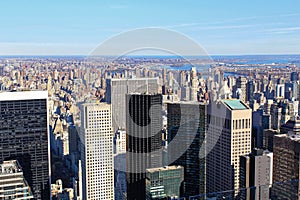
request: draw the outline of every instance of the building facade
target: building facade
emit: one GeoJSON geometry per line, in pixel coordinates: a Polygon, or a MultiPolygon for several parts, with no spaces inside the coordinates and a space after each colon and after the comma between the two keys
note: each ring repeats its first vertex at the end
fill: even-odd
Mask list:
{"type": "Polygon", "coordinates": [[[242,100],[243,102],[247,102],[247,79],[244,77],[239,77],[236,82],[236,84],[237,88],[241,89],[242,95],[241,93],[240,100],[242,100]]]}
{"type": "Polygon", "coordinates": [[[105,98],[106,102],[112,105],[113,132],[119,129],[120,128],[125,128],[126,124],[126,102],[125,95],[131,93],[139,92],[142,93],[146,92],[153,93],[157,93],[158,91],[158,78],[143,78],[121,79],[117,79],[113,78],[111,79],[107,79],[106,82],[106,91],[105,98]]]}
{"type": "Polygon", "coordinates": [[[146,199],[149,200],[154,200],[172,198],[178,199],[180,196],[180,189],[182,182],[184,179],[184,170],[182,166],[168,166],[166,167],[154,168],[146,170],[146,199]]]}
{"type": "Polygon", "coordinates": [[[162,163],[162,128],[163,130],[162,121],[162,95],[158,94],[128,94],[126,97],[126,115],[127,113],[126,121],[127,143],[126,163],[127,167],[127,199],[136,200],[145,199],[146,197],[145,191],[146,191],[145,181],[146,177],[146,168],[154,168],[161,167],[162,163]]]}
{"type": "Polygon", "coordinates": [[[240,156],[248,154],[251,152],[251,138],[252,110],[245,104],[241,101],[236,99],[228,99],[211,103],[208,110],[207,149],[208,153],[207,162],[207,193],[212,193],[222,191],[233,191],[227,194],[229,198],[233,198],[233,196],[237,196],[240,187],[239,184],[240,156]]]}
{"type": "Polygon", "coordinates": [[[81,147],[82,175],[82,183],[83,199],[114,199],[114,173],[113,150],[113,135],[112,128],[111,107],[109,104],[101,103],[84,103],[81,107],[81,118],[80,139],[82,143],[81,147]]]}
{"type": "Polygon", "coordinates": [[[167,103],[167,121],[168,143],[170,144],[167,149],[169,162],[172,165],[179,165],[184,167],[184,178],[182,190],[182,196],[187,197],[206,193],[206,157],[200,155],[200,150],[205,148],[206,127],[207,105],[197,102],[182,102],[178,103],[167,103]],[[177,158],[179,149],[183,151],[181,156],[177,158]]]}
{"type": "Polygon", "coordinates": [[[274,184],[271,195],[271,198],[278,199],[299,199],[300,194],[299,189],[300,188],[299,181],[299,165],[300,143],[300,135],[292,130],[298,130],[300,120],[296,119],[295,121],[288,123],[289,125],[293,124],[295,126],[287,128],[290,130],[288,133],[275,135],[273,141],[274,166],[273,181],[275,183],[282,183],[280,184],[274,184]]]}
{"type": "Polygon", "coordinates": [[[0,162],[7,160],[17,160],[21,167],[25,178],[31,189],[35,199],[50,199],[50,157],[48,117],[47,100],[48,96],[48,92],[44,91],[27,91],[25,92],[6,92],[0,93],[0,162]]]}
{"type": "Polygon", "coordinates": [[[244,200],[250,200],[254,199],[259,200],[265,200],[270,199],[269,192],[270,194],[270,189],[272,185],[273,167],[273,153],[266,150],[260,149],[254,149],[252,153],[248,155],[241,156],[240,161],[240,191],[239,199],[244,200]]]}

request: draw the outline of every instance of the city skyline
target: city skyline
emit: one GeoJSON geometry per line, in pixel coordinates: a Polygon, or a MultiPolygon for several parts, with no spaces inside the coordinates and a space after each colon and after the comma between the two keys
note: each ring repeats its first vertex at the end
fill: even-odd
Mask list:
{"type": "Polygon", "coordinates": [[[241,2],[236,0],[222,1],[213,0],[161,1],[114,0],[66,1],[11,0],[1,2],[0,21],[1,25],[0,38],[0,199],[12,199],[95,200],[99,199],[116,200],[164,200],[168,199],[193,200],[235,200],[300,199],[300,23],[299,0],[277,1],[251,1],[241,2]]]}
{"type": "Polygon", "coordinates": [[[0,55],[88,55],[100,44],[111,37],[123,32],[139,28],[153,27],[164,28],[177,31],[191,38],[204,47],[210,55],[226,54],[230,55],[237,54],[300,54],[298,47],[300,43],[299,31],[300,31],[299,13],[298,9],[300,2],[292,0],[288,3],[251,1],[242,4],[235,1],[226,2],[206,1],[190,1],[186,2],[176,1],[154,1],[145,3],[140,1],[103,1],[99,2],[93,1],[83,4],[78,1],[54,2],[47,2],[31,1],[29,2],[17,1],[1,2],[2,11],[0,17],[2,28],[0,35],[0,55]]]}
{"type": "MultiPolygon", "coordinates": [[[[14,153],[18,149],[28,150],[39,157],[41,151],[31,151],[42,146],[33,137],[43,123],[38,122],[48,119],[49,128],[42,138],[48,136],[49,165],[51,172],[48,176],[53,200],[66,199],[78,200],[91,199],[89,195],[101,200],[103,195],[115,200],[155,198],[156,195],[205,199],[203,197],[229,199],[254,192],[267,195],[267,187],[271,198],[298,195],[299,175],[299,152],[293,150],[293,146],[278,140],[294,141],[297,148],[299,143],[299,117],[300,81],[299,56],[275,56],[258,56],[253,61],[247,56],[222,57],[214,62],[206,74],[194,67],[186,68],[184,60],[176,58],[123,58],[113,62],[106,59],[86,65],[80,57],[11,57],[0,59],[0,103],[2,107],[0,115],[2,135],[0,149],[4,156],[3,161],[13,162],[16,158],[24,172],[24,185],[35,194],[36,187],[31,185],[29,173],[37,167],[34,163],[30,168],[24,160],[32,161],[28,156],[18,157],[8,157],[7,150],[14,153]],[[240,165],[240,156],[247,155],[257,149],[267,149],[274,154],[274,165],[269,165],[267,159],[254,167],[250,164],[240,165]],[[38,105],[24,104],[17,99],[37,98],[36,93],[44,93],[44,103],[47,103],[47,108],[38,105]],[[114,130],[113,121],[124,108],[126,115],[118,124],[126,123],[114,130]],[[274,177],[273,182],[259,182],[260,173],[265,171],[270,180],[274,177]],[[183,176],[177,176],[173,171],[178,165],[183,167],[183,176]],[[258,177],[257,182],[251,182],[247,177],[258,177]],[[277,193],[280,188],[287,188],[286,192],[277,193]],[[162,65],[175,65],[171,67],[159,67],[162,65]],[[146,170],[154,174],[147,176],[146,170]],[[288,171],[293,169],[292,173],[284,175],[288,171]],[[295,163],[287,168],[287,163],[295,163]],[[32,116],[31,111],[39,114],[32,116]],[[174,104],[175,110],[169,108],[174,104]],[[158,179],[153,176],[160,175],[158,179]],[[207,103],[207,113],[205,107],[207,103]]],[[[193,58],[195,63],[202,63],[199,59],[193,58]]],[[[1,175],[6,176],[7,172],[2,170],[1,175]]],[[[15,185],[12,194],[19,189],[15,185]]],[[[50,188],[43,193],[49,195],[50,188]]],[[[3,192],[8,192],[10,188],[6,187],[3,192]]]]}

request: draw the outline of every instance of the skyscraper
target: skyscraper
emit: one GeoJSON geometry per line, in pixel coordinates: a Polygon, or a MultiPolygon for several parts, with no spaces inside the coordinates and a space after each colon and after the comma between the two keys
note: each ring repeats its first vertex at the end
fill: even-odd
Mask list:
{"type": "Polygon", "coordinates": [[[197,102],[182,102],[178,103],[168,103],[167,105],[168,127],[167,125],[168,133],[168,143],[173,144],[168,147],[168,152],[169,162],[173,163],[170,165],[180,165],[184,167],[184,175],[183,190],[181,195],[187,197],[206,193],[206,157],[200,159],[200,151],[201,147],[205,149],[205,144],[204,140],[206,135],[206,123],[207,107],[205,104],[197,102]],[[178,149],[182,149],[182,155],[177,158],[177,153],[178,149]],[[174,139],[176,136],[176,140],[174,139]]]}
{"type": "Polygon", "coordinates": [[[279,129],[281,125],[282,109],[277,103],[273,103],[271,106],[270,112],[271,120],[271,128],[275,130],[279,130],[279,129]]]}
{"type": "Polygon", "coordinates": [[[158,91],[158,78],[144,78],[122,79],[117,79],[113,78],[111,79],[107,79],[106,82],[106,92],[105,96],[106,102],[112,105],[113,132],[114,130],[114,132],[119,128],[125,128],[126,120],[126,102],[125,95],[129,93],[139,92],[142,93],[146,92],[153,93],[157,93],[158,91]]]}
{"type": "Polygon", "coordinates": [[[278,99],[283,99],[285,94],[285,84],[283,83],[279,83],[277,84],[276,85],[276,96],[274,96],[278,99]]]}
{"type": "Polygon", "coordinates": [[[299,88],[298,90],[298,86],[297,82],[289,82],[285,83],[285,91],[284,98],[289,100],[291,101],[297,99],[298,92],[299,88]]]}
{"type": "Polygon", "coordinates": [[[48,93],[45,91],[27,91],[25,92],[0,92],[0,162],[7,160],[17,160],[23,170],[25,180],[27,181],[33,193],[35,199],[50,199],[50,156],[48,122],[48,114],[47,103],[48,93]]]}
{"type": "Polygon", "coordinates": [[[208,112],[208,126],[207,133],[208,137],[206,146],[212,148],[208,155],[207,162],[207,193],[231,190],[230,198],[237,195],[239,187],[240,156],[251,153],[251,134],[252,114],[252,110],[240,100],[234,99],[227,99],[211,103],[208,112]]]}
{"type": "Polygon", "coordinates": [[[113,134],[112,130],[111,107],[109,104],[99,103],[84,103],[81,107],[81,118],[80,139],[82,143],[81,150],[83,189],[83,199],[114,199],[114,175],[113,152],[113,134]]]}
{"type": "Polygon", "coordinates": [[[198,78],[197,75],[197,71],[195,67],[192,67],[190,72],[191,78],[190,83],[191,83],[190,87],[191,85],[190,90],[190,100],[193,101],[197,101],[197,93],[199,86],[198,78]]]}
{"type": "Polygon", "coordinates": [[[293,82],[295,82],[300,79],[297,77],[299,77],[298,72],[292,72],[290,78],[290,80],[293,82]]]}
{"type": "Polygon", "coordinates": [[[246,100],[250,102],[251,103],[253,103],[254,99],[255,85],[255,81],[253,80],[249,80],[251,81],[247,82],[246,87],[246,100]]]}
{"type": "Polygon", "coordinates": [[[244,200],[252,200],[250,199],[265,200],[270,199],[269,194],[269,190],[271,186],[272,182],[273,162],[273,153],[266,150],[265,152],[263,149],[254,149],[252,153],[248,155],[241,156],[240,161],[240,195],[239,199],[244,200]]]}
{"type": "Polygon", "coordinates": [[[253,117],[252,126],[252,148],[259,147],[257,148],[262,148],[263,146],[263,133],[265,129],[270,129],[270,115],[264,113],[263,109],[259,109],[253,112],[252,113],[252,119],[253,117]]]}
{"type": "Polygon", "coordinates": [[[162,95],[158,94],[128,94],[126,97],[126,110],[127,152],[127,200],[136,200],[145,199],[146,197],[145,193],[146,189],[145,185],[146,171],[147,168],[154,168],[161,167],[162,163],[162,95]]]}
{"type": "Polygon", "coordinates": [[[271,198],[284,199],[299,199],[300,186],[299,181],[299,165],[300,143],[300,136],[299,132],[300,128],[300,118],[292,119],[282,126],[281,134],[275,135],[273,139],[274,168],[273,177],[273,181],[274,183],[278,182],[283,184],[274,184],[272,192],[271,198]]]}
{"type": "Polygon", "coordinates": [[[237,89],[238,88],[240,88],[242,93],[242,95],[240,99],[244,102],[246,102],[247,99],[246,98],[247,95],[246,92],[247,91],[246,88],[247,79],[244,77],[239,77],[236,82],[237,89]]]}

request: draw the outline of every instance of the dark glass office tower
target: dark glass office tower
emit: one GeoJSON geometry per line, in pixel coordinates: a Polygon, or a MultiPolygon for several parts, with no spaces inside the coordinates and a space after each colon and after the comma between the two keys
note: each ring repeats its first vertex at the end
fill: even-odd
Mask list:
{"type": "Polygon", "coordinates": [[[23,170],[24,176],[32,191],[35,199],[50,199],[50,186],[49,188],[50,180],[49,153],[47,107],[47,101],[48,93],[43,91],[28,91],[26,92],[10,92],[0,93],[0,163],[6,160],[18,160],[23,170]]]}
{"type": "Polygon", "coordinates": [[[127,200],[140,200],[146,198],[146,189],[145,185],[146,173],[146,168],[152,168],[161,167],[162,163],[162,150],[161,152],[162,144],[162,96],[159,94],[126,94],[126,114],[127,148],[126,159],[127,169],[127,173],[126,177],[127,181],[127,200]]]}
{"type": "Polygon", "coordinates": [[[174,162],[170,165],[180,165],[184,167],[184,179],[181,192],[181,196],[187,197],[206,193],[206,160],[205,155],[200,155],[201,153],[205,153],[205,145],[204,141],[206,134],[206,124],[207,106],[204,104],[196,102],[181,102],[179,103],[171,103],[167,104],[168,120],[167,118],[168,128],[168,152],[169,162],[174,162]],[[178,150],[182,151],[180,157],[176,158],[179,154],[178,150]],[[199,152],[202,146],[203,151],[199,152]]]}

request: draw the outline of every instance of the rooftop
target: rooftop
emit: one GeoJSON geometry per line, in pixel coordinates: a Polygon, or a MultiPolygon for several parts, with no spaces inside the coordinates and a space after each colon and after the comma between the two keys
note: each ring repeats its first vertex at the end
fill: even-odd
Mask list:
{"type": "Polygon", "coordinates": [[[42,99],[47,99],[48,97],[48,92],[46,91],[24,91],[20,92],[0,92],[0,101],[6,101],[23,100],[42,99]]]}
{"type": "Polygon", "coordinates": [[[222,101],[232,110],[244,110],[249,108],[241,101],[237,99],[227,99],[222,101]]]}
{"type": "Polygon", "coordinates": [[[286,134],[279,134],[275,135],[275,137],[288,138],[291,140],[298,142],[300,142],[300,135],[296,134],[291,131],[292,132],[290,132],[286,134]]]}
{"type": "Polygon", "coordinates": [[[255,156],[258,156],[267,155],[269,154],[272,153],[267,150],[256,148],[254,148],[251,154],[255,156]]]}

